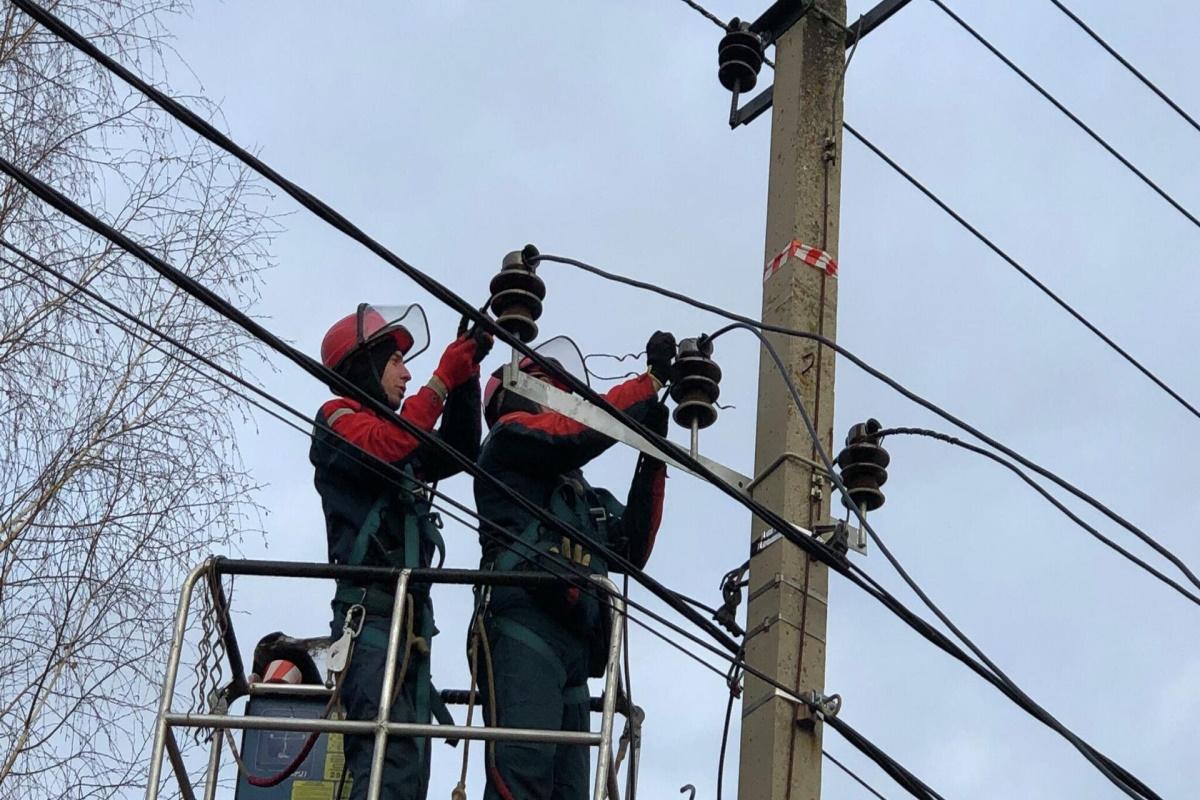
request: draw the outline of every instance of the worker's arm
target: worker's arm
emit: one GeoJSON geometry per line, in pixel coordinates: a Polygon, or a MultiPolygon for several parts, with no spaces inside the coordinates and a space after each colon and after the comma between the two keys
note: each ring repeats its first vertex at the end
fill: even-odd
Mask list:
{"type": "MultiPolygon", "coordinates": [[[[326,403],[321,407],[320,420],[349,445],[381,460],[393,464],[407,461],[416,451],[420,443],[416,436],[404,429],[394,420],[389,420],[349,398],[337,398],[326,403]]],[[[416,427],[431,432],[442,410],[442,399],[432,387],[426,386],[406,401],[399,415],[416,427]]]]}
{"type": "MultiPolygon", "coordinates": [[[[494,426],[488,448],[488,462],[501,469],[557,475],[579,468],[605,451],[616,440],[554,411],[546,410],[538,413],[518,411],[503,416],[494,426]]],[[[636,421],[642,422],[653,405],[659,405],[656,394],[660,384],[651,374],[644,374],[611,388],[604,396],[609,403],[636,421]]]]}
{"type": "MultiPolygon", "coordinates": [[[[666,465],[659,459],[644,453],[639,456],[624,509],[614,523],[610,537],[614,545],[632,562],[640,568],[646,564],[652,551],[661,520],[665,493],[666,465]]],[[[661,404],[656,404],[648,413],[644,424],[655,432],[665,436],[667,426],[667,408],[661,404]]]]}
{"type": "MultiPolygon", "coordinates": [[[[478,458],[481,435],[481,394],[479,377],[475,376],[449,392],[442,413],[442,421],[435,435],[446,445],[461,454],[473,463],[478,458]]],[[[461,471],[463,466],[439,447],[432,444],[424,444],[415,457],[420,475],[424,480],[435,481],[449,477],[461,471]]]]}

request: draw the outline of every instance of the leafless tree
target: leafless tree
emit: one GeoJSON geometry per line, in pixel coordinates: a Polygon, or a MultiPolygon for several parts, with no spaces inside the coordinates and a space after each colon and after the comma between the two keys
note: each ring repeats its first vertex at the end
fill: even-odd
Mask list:
{"type": "MultiPolygon", "coordinates": [[[[234,436],[245,410],[231,394],[141,341],[102,321],[91,308],[28,276],[29,263],[0,250],[0,798],[116,797],[144,783],[144,756],[181,576],[207,553],[225,546],[256,520],[252,480],[242,470],[234,436]]],[[[267,196],[233,160],[178,130],[162,113],[8,4],[0,9],[0,147],[3,153],[244,308],[253,304],[273,225],[263,214],[267,196]]],[[[144,266],[52,211],[10,182],[0,184],[0,238],[26,250],[214,359],[239,371],[255,354],[253,346],[227,323],[149,273],[144,266]]],[[[52,8],[108,52],[163,85],[170,54],[165,26],[172,15],[189,10],[178,0],[60,0],[52,8]]],[[[192,96],[191,106],[216,112],[192,96]]]]}

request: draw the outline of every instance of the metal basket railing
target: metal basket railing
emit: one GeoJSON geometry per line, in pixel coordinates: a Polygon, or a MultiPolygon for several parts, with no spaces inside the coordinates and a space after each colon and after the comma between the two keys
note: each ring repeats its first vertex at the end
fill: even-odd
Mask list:
{"type": "MultiPolygon", "coordinates": [[[[607,577],[593,576],[591,580],[607,595],[612,621],[602,696],[592,699],[592,708],[601,714],[600,732],[579,732],[473,725],[469,726],[395,722],[389,721],[405,606],[411,586],[425,584],[538,587],[563,581],[550,574],[454,569],[401,569],[313,563],[210,558],[189,573],[179,600],[151,750],[146,800],[158,800],[165,754],[170,763],[184,800],[197,800],[174,730],[180,728],[260,730],[374,735],[373,764],[368,789],[368,800],[379,800],[386,744],[390,736],[410,736],[457,740],[537,742],[598,747],[594,800],[619,800],[612,742],[615,715],[620,712],[633,723],[628,703],[619,703],[621,650],[625,620],[625,602],[618,588],[607,577]],[[319,719],[234,715],[227,713],[230,704],[244,695],[262,692],[328,697],[330,690],[323,686],[251,685],[247,678],[221,577],[231,575],[342,580],[360,584],[393,583],[395,588],[378,716],[375,720],[319,719]],[[203,578],[209,590],[232,677],[223,692],[222,703],[205,714],[174,711],[173,704],[194,589],[203,578]]],[[[203,800],[215,800],[223,737],[214,734],[205,777],[203,800]]],[[[450,690],[440,693],[447,702],[466,702],[467,692],[450,690]]]]}

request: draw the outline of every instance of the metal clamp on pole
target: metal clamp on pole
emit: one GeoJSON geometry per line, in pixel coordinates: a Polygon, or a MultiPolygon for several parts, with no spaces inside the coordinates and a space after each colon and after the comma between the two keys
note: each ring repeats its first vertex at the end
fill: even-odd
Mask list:
{"type": "Polygon", "coordinates": [[[822,722],[826,719],[835,717],[839,714],[842,707],[842,698],[840,694],[825,695],[815,690],[801,694],[801,698],[807,706],[807,714],[797,718],[797,724],[812,726],[818,722],[822,722]]]}

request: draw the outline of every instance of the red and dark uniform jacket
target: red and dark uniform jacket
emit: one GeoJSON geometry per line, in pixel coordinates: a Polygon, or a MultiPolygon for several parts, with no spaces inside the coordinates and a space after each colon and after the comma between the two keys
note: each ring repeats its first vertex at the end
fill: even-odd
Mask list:
{"type": "MultiPolygon", "coordinates": [[[[482,468],[542,509],[551,509],[551,494],[570,482],[592,492],[582,477],[581,468],[615,443],[611,438],[554,411],[531,412],[516,411],[499,418],[486,439],[478,462],[482,468]]],[[[661,461],[642,455],[639,459],[624,507],[614,501],[604,524],[608,547],[640,567],[648,561],[661,519],[667,470],[661,461]]],[[[524,532],[535,517],[516,504],[488,481],[476,479],[474,489],[478,513],[506,531],[524,532]]],[[[645,374],[611,388],[604,396],[608,402],[640,423],[658,402],[653,377],[645,374]]],[[[485,566],[493,563],[508,537],[486,523],[481,523],[481,544],[485,566]]],[[[584,532],[596,538],[600,526],[595,523],[584,532]]],[[[574,528],[582,527],[578,519],[566,520],[574,528]]],[[[560,538],[560,533],[551,531],[549,535],[560,538]]]]}
{"type": "MultiPolygon", "coordinates": [[[[423,444],[414,436],[356,400],[338,397],[325,403],[318,413],[309,458],[315,469],[314,483],[321,497],[326,520],[330,562],[345,563],[356,538],[369,513],[384,497],[377,540],[394,544],[403,538],[406,505],[400,501],[400,491],[388,471],[372,461],[371,456],[402,469],[411,469],[415,478],[428,483],[453,475],[461,469],[432,445],[423,444]]],[[[405,402],[399,415],[424,431],[432,431],[440,414],[443,420],[435,435],[471,460],[478,457],[481,429],[479,380],[473,379],[450,391],[444,404],[436,392],[426,386],[405,402]]],[[[372,547],[363,561],[386,566],[381,552],[372,547]]],[[[422,547],[421,566],[428,566],[432,557],[432,547],[422,547]]]]}

